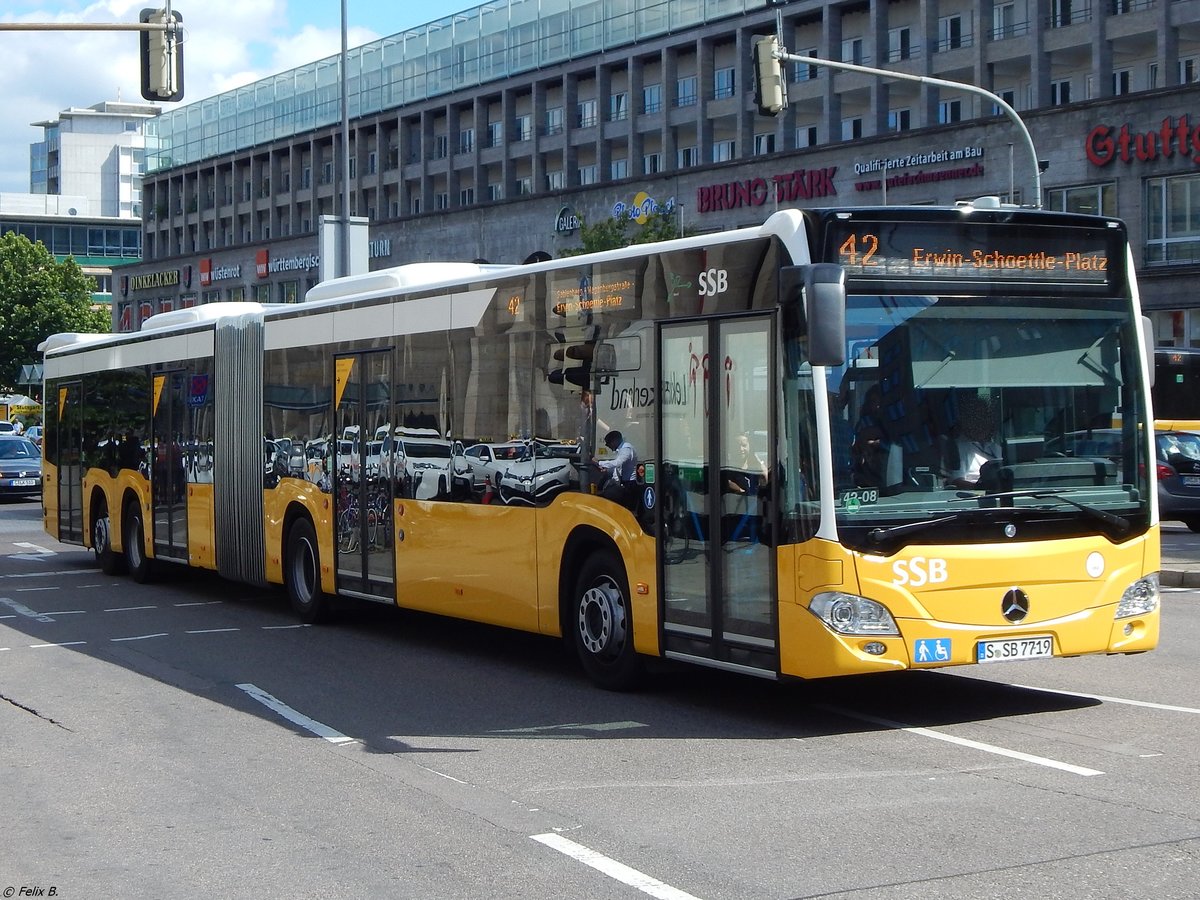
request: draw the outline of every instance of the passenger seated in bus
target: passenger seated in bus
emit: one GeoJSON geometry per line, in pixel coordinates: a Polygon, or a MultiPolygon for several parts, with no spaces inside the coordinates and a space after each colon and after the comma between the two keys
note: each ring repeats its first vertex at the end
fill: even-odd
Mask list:
{"type": "Polygon", "coordinates": [[[948,461],[948,486],[960,488],[977,488],[981,469],[984,463],[1002,458],[1002,449],[995,437],[995,427],[992,404],[986,399],[973,394],[959,399],[957,437],[949,446],[951,457],[948,461]]]}
{"type": "Polygon", "coordinates": [[[851,448],[854,476],[857,486],[884,488],[900,482],[902,473],[901,466],[902,450],[892,439],[884,423],[882,393],[879,384],[874,384],[867,390],[854,431],[853,443],[851,448]]]}
{"type": "Polygon", "coordinates": [[[604,442],[612,455],[601,458],[592,457],[592,464],[605,476],[600,488],[600,495],[632,509],[631,499],[636,502],[638,488],[636,480],[637,456],[634,447],[624,439],[620,431],[612,430],[605,435],[604,442]]]}

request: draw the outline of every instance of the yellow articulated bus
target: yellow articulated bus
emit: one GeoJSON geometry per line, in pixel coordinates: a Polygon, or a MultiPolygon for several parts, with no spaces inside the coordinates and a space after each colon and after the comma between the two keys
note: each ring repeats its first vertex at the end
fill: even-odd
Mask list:
{"type": "Polygon", "coordinates": [[[1152,381],[1152,403],[1156,429],[1162,431],[1187,431],[1200,432],[1200,348],[1157,347],[1154,353],[1154,369],[1152,381]]]}
{"type": "Polygon", "coordinates": [[[1153,649],[1159,635],[1159,544],[1144,332],[1126,232],[1120,221],[978,203],[947,207],[781,210],[761,226],[527,265],[419,264],[323,282],[297,304],[219,303],[152,316],[134,335],[56,335],[45,342],[45,527],[54,538],[91,547],[101,568],[143,580],[163,561],[210,569],[239,582],[283,585],[299,617],[323,620],[338,597],[351,597],[557,636],[573,647],[591,679],[609,689],[632,685],[645,658],[662,656],[776,680],[1153,649]]]}

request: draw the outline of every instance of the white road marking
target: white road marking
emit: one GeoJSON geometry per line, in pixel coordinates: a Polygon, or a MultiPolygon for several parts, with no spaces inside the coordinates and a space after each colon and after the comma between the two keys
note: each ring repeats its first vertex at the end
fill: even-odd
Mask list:
{"type": "Polygon", "coordinates": [[[284,630],[312,627],[304,622],[299,624],[273,626],[261,626],[263,630],[284,630]]]}
{"type": "Polygon", "coordinates": [[[1146,708],[1200,715],[1200,708],[1185,707],[1131,699],[1038,687],[1030,685],[1013,684],[1012,687],[1067,696],[1128,705],[1146,708]]]}
{"type": "Polygon", "coordinates": [[[1101,771],[994,745],[949,735],[927,728],[907,725],[903,723],[842,708],[821,704],[819,707],[835,714],[965,747],[1015,759],[1087,777],[1103,775],[1101,771]]]}
{"type": "Polygon", "coordinates": [[[202,634],[219,633],[240,631],[241,628],[231,627],[229,628],[203,629],[191,630],[184,631],[187,634],[202,634]]]}
{"type": "Polygon", "coordinates": [[[86,644],[86,641],[76,641],[72,642],[48,643],[28,645],[31,649],[53,647],[66,647],[86,644]]]}
{"type": "Polygon", "coordinates": [[[45,548],[39,545],[28,542],[14,542],[14,546],[21,547],[35,551],[39,554],[47,556],[57,555],[56,551],[45,548]]]}
{"type": "Polygon", "coordinates": [[[0,597],[0,604],[7,606],[16,614],[30,618],[43,623],[49,623],[54,621],[48,614],[40,613],[29,608],[12,599],[0,597]]]}
{"type": "Polygon", "coordinates": [[[556,833],[547,833],[531,836],[532,839],[560,852],[616,880],[651,896],[665,900],[698,900],[694,896],[627,866],[556,833]]]}
{"type": "Polygon", "coordinates": [[[250,683],[235,685],[251,697],[274,711],[287,720],[334,744],[352,743],[357,740],[300,713],[255,685],[250,683]]]}
{"type": "Polygon", "coordinates": [[[111,608],[106,608],[102,611],[108,612],[129,611],[135,611],[151,609],[156,609],[157,607],[153,605],[145,605],[143,606],[111,608]]]}
{"type": "Polygon", "coordinates": [[[540,733],[555,731],[591,731],[602,732],[647,727],[644,723],[632,721],[588,724],[570,723],[552,725],[534,726],[522,728],[493,730],[488,733],[505,734],[540,733]]]}
{"type": "Polygon", "coordinates": [[[47,571],[23,573],[10,573],[0,576],[0,578],[11,579],[38,578],[57,576],[70,576],[95,575],[95,571],[81,570],[57,570],[55,571],[47,571]]]}
{"type": "Polygon", "coordinates": [[[63,611],[48,611],[44,613],[44,615],[53,616],[80,614],[85,614],[86,610],[67,610],[63,611]]]}
{"type": "Polygon", "coordinates": [[[14,592],[20,593],[24,592],[55,591],[59,590],[59,586],[41,586],[43,587],[19,588],[14,589],[14,592]]]}
{"type": "Polygon", "coordinates": [[[153,634],[149,634],[137,636],[115,638],[109,639],[113,642],[118,642],[135,641],[166,636],[168,636],[168,633],[155,633],[153,634]]]}
{"type": "Polygon", "coordinates": [[[176,603],[172,605],[178,608],[181,607],[189,607],[211,605],[216,605],[221,603],[223,601],[200,601],[196,602],[176,603]]]}
{"type": "Polygon", "coordinates": [[[435,775],[465,786],[470,786],[470,783],[423,765],[417,764],[418,767],[435,775]]]}

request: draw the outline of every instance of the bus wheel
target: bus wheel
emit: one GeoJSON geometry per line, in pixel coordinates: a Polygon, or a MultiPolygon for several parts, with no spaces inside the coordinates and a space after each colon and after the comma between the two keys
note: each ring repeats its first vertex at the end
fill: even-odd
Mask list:
{"type": "Polygon", "coordinates": [[[125,569],[125,559],[112,548],[111,535],[111,520],[105,507],[101,506],[98,510],[92,525],[92,544],[96,563],[103,573],[107,575],[115,575],[122,574],[125,569]]]}
{"type": "Polygon", "coordinates": [[[319,548],[314,528],[308,519],[300,518],[295,521],[288,533],[285,573],[286,588],[290,604],[294,612],[302,621],[312,624],[328,619],[330,611],[329,599],[321,589],[319,548]]]}
{"type": "Polygon", "coordinates": [[[145,583],[151,578],[151,560],[145,555],[144,536],[144,526],[140,505],[136,500],[126,505],[124,520],[124,553],[126,566],[131,576],[136,582],[145,583]]]}
{"type": "Polygon", "coordinates": [[[573,639],[584,670],[595,684],[609,690],[625,690],[634,687],[641,675],[641,662],[634,650],[629,595],[624,571],[619,559],[611,552],[605,551],[591,555],[584,564],[577,581],[571,618],[573,639]]]}

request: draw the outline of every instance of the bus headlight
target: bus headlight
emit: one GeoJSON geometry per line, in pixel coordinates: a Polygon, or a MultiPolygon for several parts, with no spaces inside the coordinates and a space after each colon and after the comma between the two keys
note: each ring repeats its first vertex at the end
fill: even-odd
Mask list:
{"type": "Polygon", "coordinates": [[[833,630],[841,634],[856,635],[899,635],[898,627],[887,608],[875,601],[861,596],[840,592],[822,592],[813,597],[808,609],[833,630]]]}
{"type": "Polygon", "coordinates": [[[1138,580],[1126,588],[1119,602],[1115,615],[1116,619],[1126,618],[1151,613],[1158,607],[1160,596],[1159,573],[1156,572],[1138,580]]]}

